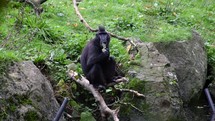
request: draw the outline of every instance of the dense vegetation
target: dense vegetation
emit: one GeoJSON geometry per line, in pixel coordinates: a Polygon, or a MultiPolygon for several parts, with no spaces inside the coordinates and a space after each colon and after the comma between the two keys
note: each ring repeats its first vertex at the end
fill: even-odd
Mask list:
{"type": "MultiPolygon", "coordinates": [[[[23,60],[31,60],[45,73],[49,76],[53,83],[57,83],[62,86],[67,80],[66,71],[68,64],[74,63],[77,64],[76,71],[81,72],[80,66],[77,62],[82,49],[88,40],[90,40],[94,35],[94,33],[89,32],[79,21],[73,9],[72,0],[49,0],[43,4],[44,11],[39,18],[36,16],[32,8],[26,4],[17,2],[13,0],[3,10],[1,14],[0,41],[0,63],[23,60]]],[[[192,29],[198,31],[205,41],[207,48],[209,62],[215,66],[215,50],[214,46],[215,30],[215,0],[193,0],[189,1],[185,0],[133,0],[131,3],[131,0],[84,0],[78,7],[88,23],[94,28],[96,28],[100,25],[104,25],[107,30],[121,36],[134,38],[146,42],[153,41],[166,41],[185,40],[190,37],[192,29]]],[[[111,54],[115,56],[117,60],[125,65],[129,65],[129,56],[126,51],[126,46],[119,40],[112,38],[111,47],[111,54]]],[[[0,71],[5,69],[2,69],[6,67],[0,66],[0,71]]],[[[76,102],[71,102],[71,105],[75,105],[76,102]]]]}

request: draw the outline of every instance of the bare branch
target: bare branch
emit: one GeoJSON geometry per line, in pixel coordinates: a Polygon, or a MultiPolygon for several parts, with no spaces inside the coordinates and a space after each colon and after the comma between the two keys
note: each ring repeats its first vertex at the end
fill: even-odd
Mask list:
{"type": "Polygon", "coordinates": [[[90,91],[93,95],[96,101],[97,102],[99,103],[99,107],[101,112],[102,117],[104,117],[107,115],[105,114],[110,114],[112,116],[114,121],[119,121],[118,117],[117,117],[119,110],[119,108],[115,109],[116,110],[111,110],[106,104],[102,96],[93,86],[94,85],[91,85],[87,79],[82,76],[81,75],[81,79],[78,79],[77,75],[78,77],[78,74],[77,73],[71,70],[68,72],[68,76],[75,81],[85,88],[86,90],[90,91]]]}
{"type": "Polygon", "coordinates": [[[76,0],[73,0],[73,3],[75,11],[78,16],[80,20],[80,22],[82,22],[89,30],[93,32],[97,32],[99,30],[91,28],[89,25],[82,16],[78,9],[76,0]]]}
{"type": "Polygon", "coordinates": [[[118,36],[110,32],[108,32],[111,36],[118,39],[124,41],[128,41],[133,47],[134,45],[134,47],[138,52],[137,47],[137,46],[131,39],[122,37],[120,36],[118,36]]]}
{"type": "MultiPolygon", "coordinates": [[[[85,20],[82,16],[80,12],[79,13],[79,9],[78,9],[76,0],[73,0],[73,4],[75,11],[78,16],[80,20],[80,22],[81,22],[92,32],[96,32],[99,30],[95,29],[94,29],[91,27],[90,26],[85,20]]],[[[108,32],[110,35],[111,36],[118,39],[124,41],[128,41],[133,47],[134,45],[135,50],[138,52],[136,44],[131,40],[131,39],[118,36],[110,32],[108,32]]]]}

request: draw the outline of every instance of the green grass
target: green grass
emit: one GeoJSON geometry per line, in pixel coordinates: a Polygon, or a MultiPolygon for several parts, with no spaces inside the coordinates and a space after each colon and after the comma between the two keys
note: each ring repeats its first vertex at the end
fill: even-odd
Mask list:
{"type": "MultiPolygon", "coordinates": [[[[200,33],[208,46],[207,48],[209,53],[209,60],[215,60],[213,54],[214,51],[212,47],[214,43],[215,33],[214,35],[215,26],[215,4],[214,0],[195,0],[189,1],[183,0],[177,1],[179,0],[133,0],[132,4],[130,0],[86,0],[78,5],[81,13],[92,28],[96,28],[100,25],[104,25],[107,30],[121,36],[135,38],[145,42],[171,41],[186,40],[191,36],[191,30],[194,29],[200,33]]],[[[88,40],[94,37],[94,33],[89,32],[80,21],[76,15],[71,1],[65,0],[60,1],[56,0],[51,1],[48,1],[43,4],[44,11],[38,19],[34,13],[34,12],[30,6],[12,1],[9,3],[7,8],[3,15],[5,19],[2,19],[0,30],[1,51],[9,51],[21,60],[31,60],[37,63],[41,62],[51,64],[52,67],[59,66],[59,68],[64,68],[69,63],[76,60],[80,55],[82,49],[88,40]]],[[[129,57],[120,40],[112,38],[111,47],[111,53],[119,60],[123,60],[123,64],[127,62],[129,57]]],[[[65,72],[61,71],[56,73],[61,74],[65,72]]],[[[60,81],[58,77],[56,81],[60,81]]]]}
{"type": "MultiPolygon", "coordinates": [[[[103,0],[97,1],[89,0],[81,3],[79,7],[81,12],[91,26],[96,27],[101,24],[107,26],[108,30],[123,36],[129,37],[133,37],[138,38],[143,41],[164,41],[183,40],[189,37],[190,29],[197,29],[200,33],[204,29],[212,27],[213,28],[211,24],[214,23],[214,17],[215,19],[214,10],[214,0],[208,0],[208,2],[197,0],[193,0],[190,2],[183,0],[178,1],[174,0],[159,1],[155,0],[145,1],[140,1],[136,0],[132,1],[126,0],[122,1],[116,0],[108,0],[110,1],[103,0]],[[211,21],[209,22],[203,20],[201,19],[208,19],[211,21]]],[[[208,41],[208,37],[203,35],[203,36],[208,41]]]]}
{"type": "MultiPolygon", "coordinates": [[[[93,38],[95,33],[90,33],[80,21],[75,13],[71,0],[49,0],[43,4],[44,12],[38,18],[31,7],[22,3],[19,3],[14,0],[8,4],[7,8],[0,7],[1,12],[0,23],[0,80],[3,74],[3,76],[8,65],[15,61],[20,61],[29,60],[34,61],[35,64],[40,65],[48,76],[57,83],[61,80],[66,82],[67,78],[66,71],[68,64],[73,63],[77,64],[77,71],[81,73],[80,65],[75,62],[80,56],[82,49],[89,40],[93,38]]],[[[164,42],[186,40],[191,37],[191,30],[197,30],[205,41],[207,49],[209,63],[215,66],[215,49],[214,45],[215,31],[215,0],[209,0],[136,0],[85,0],[78,6],[82,15],[92,28],[96,28],[100,25],[104,25],[108,31],[121,36],[133,38],[146,42],[157,42],[162,41],[164,42]]],[[[129,66],[129,56],[126,50],[126,46],[119,40],[112,38],[111,45],[111,55],[115,56],[116,60],[122,62],[125,68],[129,66]]]]}
{"type": "MultiPolygon", "coordinates": [[[[215,36],[214,32],[215,28],[215,2],[212,0],[194,0],[190,1],[182,0],[144,0],[146,1],[138,0],[132,0],[132,4],[130,0],[86,0],[78,5],[81,13],[92,28],[96,28],[100,25],[104,25],[107,30],[121,36],[135,38],[147,42],[186,40],[191,36],[191,30],[194,29],[200,33],[208,46],[207,48],[209,53],[209,60],[215,60],[213,55],[214,49],[210,46],[213,45],[215,36]]],[[[49,67],[59,67],[54,71],[63,70],[67,64],[77,60],[81,53],[81,51],[84,46],[94,35],[94,33],[89,32],[80,21],[76,15],[71,1],[65,0],[60,1],[56,0],[48,1],[43,4],[44,11],[38,19],[31,7],[22,3],[18,3],[13,1],[8,4],[7,11],[3,13],[5,19],[2,19],[2,23],[0,29],[0,38],[1,46],[0,44],[1,51],[9,51],[21,60],[31,60],[37,63],[43,62],[45,64],[52,65],[49,67]]],[[[123,60],[123,64],[127,62],[129,57],[120,40],[112,38],[111,47],[111,53],[119,60],[123,60]]],[[[63,78],[64,71],[60,71],[58,75],[63,78]]],[[[59,76],[56,81],[60,80],[59,76]]]]}
{"type": "Polygon", "coordinates": [[[19,61],[19,59],[17,55],[18,55],[18,53],[13,51],[5,50],[1,48],[0,49],[0,76],[2,72],[3,73],[4,73],[8,65],[15,61],[19,61]]]}

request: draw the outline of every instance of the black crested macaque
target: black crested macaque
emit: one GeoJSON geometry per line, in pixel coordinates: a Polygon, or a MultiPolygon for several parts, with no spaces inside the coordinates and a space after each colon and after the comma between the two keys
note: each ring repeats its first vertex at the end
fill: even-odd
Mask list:
{"type": "Polygon", "coordinates": [[[93,86],[97,88],[101,88],[99,87],[105,88],[109,83],[114,82],[114,77],[116,73],[116,63],[113,57],[110,57],[109,47],[110,39],[110,35],[106,32],[104,27],[100,26],[99,25],[99,29],[97,33],[96,34],[95,38],[90,41],[89,42],[83,50],[81,56],[80,61],[81,59],[81,64],[83,72],[86,77],[93,86]]]}

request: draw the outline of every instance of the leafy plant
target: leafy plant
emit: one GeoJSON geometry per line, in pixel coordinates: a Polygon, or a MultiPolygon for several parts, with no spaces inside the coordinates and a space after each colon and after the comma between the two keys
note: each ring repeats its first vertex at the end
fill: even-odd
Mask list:
{"type": "Polygon", "coordinates": [[[83,112],[81,113],[81,117],[80,121],[96,121],[90,112],[83,112]]]}

